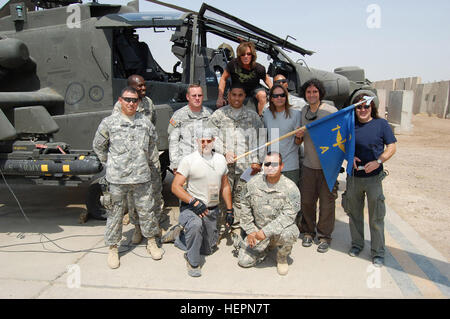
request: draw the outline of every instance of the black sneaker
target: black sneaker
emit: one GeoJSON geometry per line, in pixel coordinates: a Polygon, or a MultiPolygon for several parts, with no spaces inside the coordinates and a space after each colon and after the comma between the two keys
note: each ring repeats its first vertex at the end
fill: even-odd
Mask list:
{"type": "Polygon", "coordinates": [[[372,258],[373,264],[376,267],[382,267],[384,264],[384,258],[382,257],[377,257],[379,256],[372,258]]]}
{"type": "Polygon", "coordinates": [[[355,257],[359,255],[361,251],[362,250],[358,247],[354,246],[349,250],[348,254],[352,257],[355,257]]]}
{"type": "Polygon", "coordinates": [[[305,236],[302,241],[302,246],[304,247],[308,247],[312,246],[313,241],[311,237],[309,236],[305,236]]]}
{"type": "Polygon", "coordinates": [[[329,244],[327,242],[323,241],[321,241],[317,249],[318,252],[323,253],[327,252],[329,248],[329,244]]]}

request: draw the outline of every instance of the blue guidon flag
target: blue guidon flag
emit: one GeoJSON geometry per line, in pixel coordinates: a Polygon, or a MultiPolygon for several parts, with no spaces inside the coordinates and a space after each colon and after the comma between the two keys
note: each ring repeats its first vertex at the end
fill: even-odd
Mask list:
{"type": "Polygon", "coordinates": [[[306,127],[313,142],[321,164],[330,192],[331,192],[336,182],[342,164],[344,159],[348,161],[347,168],[347,173],[352,176],[352,171],[355,148],[354,128],[355,122],[355,118],[354,113],[355,105],[351,105],[339,111],[306,125],[306,127]]]}

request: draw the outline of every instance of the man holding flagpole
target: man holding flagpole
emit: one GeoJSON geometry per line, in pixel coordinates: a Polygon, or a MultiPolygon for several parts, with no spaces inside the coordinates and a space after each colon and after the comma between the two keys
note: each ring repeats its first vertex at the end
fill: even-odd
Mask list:
{"type": "MultiPolygon", "coordinates": [[[[356,117],[355,126],[355,153],[353,165],[354,174],[349,174],[347,178],[346,191],[342,196],[345,209],[349,216],[349,224],[352,243],[349,255],[355,257],[359,255],[364,246],[364,213],[365,197],[367,197],[371,246],[371,255],[374,266],[381,267],[384,263],[385,248],[384,219],[386,212],[382,185],[382,181],[386,175],[383,169],[383,164],[393,156],[396,150],[396,139],[387,121],[379,117],[375,103],[370,101],[357,106],[355,113],[356,117]]],[[[364,101],[364,95],[356,96],[355,101],[364,101]]]]}
{"type": "MultiPolygon", "coordinates": [[[[302,242],[303,247],[311,247],[317,232],[319,243],[317,251],[323,253],[328,251],[335,222],[335,200],[337,197],[337,187],[335,184],[330,192],[318,154],[308,130],[301,130],[296,133],[296,138],[304,143],[304,157],[300,181],[301,205],[302,217],[300,223],[300,231],[304,236],[302,242]],[[316,223],[316,212],[318,199],[319,201],[319,218],[316,223]]],[[[311,79],[302,86],[302,92],[304,97],[308,104],[303,107],[301,118],[301,125],[303,126],[323,118],[338,111],[335,107],[322,102],[325,95],[325,89],[321,81],[315,79],[311,79]]],[[[326,150],[325,146],[322,151],[326,150]]]]}

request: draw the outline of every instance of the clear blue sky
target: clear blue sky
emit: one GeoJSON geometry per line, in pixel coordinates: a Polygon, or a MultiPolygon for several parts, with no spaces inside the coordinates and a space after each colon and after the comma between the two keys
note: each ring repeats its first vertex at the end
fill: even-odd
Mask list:
{"type": "MultiPolygon", "coordinates": [[[[298,40],[290,40],[299,46],[317,52],[312,56],[304,58],[310,67],[331,71],[338,67],[356,65],[365,69],[367,78],[373,81],[403,77],[421,76],[423,82],[450,80],[450,17],[450,1],[446,0],[423,1],[419,0],[347,0],[333,1],[329,0],[315,1],[290,0],[276,1],[261,0],[257,1],[214,0],[206,0],[205,2],[283,38],[289,35],[298,40]],[[378,20],[373,20],[378,11],[367,11],[370,4],[375,4],[379,11],[378,20]],[[368,28],[368,20],[375,23],[379,28],[368,28]]],[[[150,29],[141,34],[141,40],[148,40],[154,57],[169,72],[176,59],[170,52],[170,31],[163,34],[155,34],[150,29]]],[[[172,0],[167,2],[198,11],[203,1],[195,0],[184,1],[172,0]]],[[[172,10],[146,1],[140,0],[140,11],[172,11],[172,10]]],[[[126,4],[127,0],[99,0],[100,3],[117,3],[126,4]]],[[[290,54],[295,60],[302,56],[290,54]]],[[[264,57],[260,56],[259,60],[265,64],[264,57]]],[[[0,0],[0,4],[7,2],[0,0]]]]}

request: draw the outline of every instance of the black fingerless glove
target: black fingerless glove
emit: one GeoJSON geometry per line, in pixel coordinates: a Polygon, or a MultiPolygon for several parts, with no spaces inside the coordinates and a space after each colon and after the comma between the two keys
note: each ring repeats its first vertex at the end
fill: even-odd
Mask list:
{"type": "Polygon", "coordinates": [[[225,219],[226,223],[230,226],[232,226],[234,222],[234,213],[233,215],[234,210],[232,208],[230,211],[228,208],[225,216],[225,219]]]}
{"type": "Polygon", "coordinates": [[[200,199],[194,198],[189,202],[189,208],[197,215],[199,215],[203,213],[207,210],[207,207],[200,199]],[[198,202],[198,203],[195,207],[194,205],[198,202]]]}

